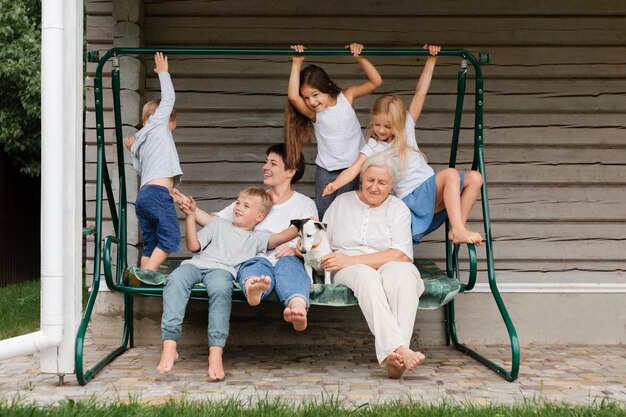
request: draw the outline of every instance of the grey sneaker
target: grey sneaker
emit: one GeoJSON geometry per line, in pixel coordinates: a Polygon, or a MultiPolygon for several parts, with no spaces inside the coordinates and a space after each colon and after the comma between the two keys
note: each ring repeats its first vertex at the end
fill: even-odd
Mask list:
{"type": "Polygon", "coordinates": [[[131,266],[127,270],[129,274],[135,277],[144,284],[158,286],[165,284],[167,276],[158,272],[153,271],[139,268],[135,266],[131,266]]]}

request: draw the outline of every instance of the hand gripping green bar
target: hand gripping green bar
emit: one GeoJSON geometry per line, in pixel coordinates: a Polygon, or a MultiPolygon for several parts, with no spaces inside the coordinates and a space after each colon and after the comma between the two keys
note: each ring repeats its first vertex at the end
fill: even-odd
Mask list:
{"type": "MultiPolygon", "coordinates": [[[[96,198],[96,213],[93,286],[76,338],[75,370],[78,382],[83,386],[105,366],[133,344],[133,295],[124,292],[125,315],[122,343],[85,373],[83,369],[83,352],[84,338],[98,292],[101,277],[103,187],[106,192],[116,237],[107,239],[107,248],[116,243],[118,247],[116,279],[112,278],[112,272],[108,270],[105,278],[110,289],[115,290],[121,285],[123,273],[127,265],[126,252],[127,237],[126,224],[126,205],[127,201],[124,168],[124,151],[122,141],[119,83],[119,55],[143,55],[161,52],[170,55],[270,56],[291,56],[295,54],[291,49],[217,48],[112,48],[99,59],[99,52],[87,52],[88,62],[98,62],[94,83],[97,143],[96,198]],[[102,74],[104,66],[110,59],[112,63],[112,88],[114,104],[115,128],[118,165],[119,193],[116,206],[104,151],[104,122],[102,74]]],[[[487,185],[483,151],[483,114],[484,94],[481,64],[489,63],[490,54],[480,53],[478,59],[466,50],[443,50],[438,56],[454,56],[471,63],[475,72],[475,111],[473,168],[481,172],[484,180],[481,192],[489,284],[490,288],[506,326],[511,343],[512,357],[511,371],[508,371],[458,342],[454,318],[454,300],[446,306],[446,338],[451,338],[456,348],[473,357],[510,381],[517,379],[520,361],[519,343],[516,332],[497,287],[493,262],[492,241],[487,192],[487,185]]],[[[463,100],[465,92],[465,68],[459,72],[457,102],[451,149],[450,166],[455,164],[463,100]]],[[[421,49],[365,49],[361,54],[367,56],[429,56],[428,51],[421,49]]],[[[448,275],[460,278],[458,263],[458,246],[452,250],[448,241],[446,251],[448,275]]],[[[347,49],[307,49],[301,54],[307,56],[351,56],[347,49]]],[[[476,276],[476,259],[475,248],[468,244],[470,256],[470,278],[467,284],[462,284],[462,291],[468,291],[473,287],[476,276]]]]}

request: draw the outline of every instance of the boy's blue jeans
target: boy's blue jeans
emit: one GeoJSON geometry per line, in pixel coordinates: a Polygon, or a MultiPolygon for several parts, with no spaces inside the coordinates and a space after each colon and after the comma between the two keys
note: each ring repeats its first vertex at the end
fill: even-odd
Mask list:
{"type": "Polygon", "coordinates": [[[174,253],[178,251],[180,247],[181,237],[176,208],[167,188],[163,186],[151,184],[145,184],[139,191],[135,204],[135,209],[138,221],[141,229],[144,245],[142,256],[150,257],[156,247],[166,252],[174,253]]]}
{"type": "Polygon", "coordinates": [[[274,266],[266,258],[258,257],[253,258],[243,263],[240,268],[237,275],[237,281],[245,294],[245,282],[252,277],[259,277],[263,275],[267,276],[271,278],[270,288],[263,293],[262,299],[265,299],[274,289],[281,303],[286,307],[291,299],[295,297],[303,298],[309,306],[309,297],[311,281],[304,268],[303,262],[299,257],[293,256],[282,256],[274,266]]]}
{"type": "Polygon", "coordinates": [[[208,345],[224,347],[229,333],[229,324],[232,300],[233,277],[230,272],[220,269],[202,269],[190,264],[184,264],[177,268],[169,275],[163,293],[162,340],[173,340],[178,342],[182,329],[182,325],[187,304],[190,297],[192,287],[196,284],[203,283],[206,288],[209,301],[208,324],[208,345]]]}

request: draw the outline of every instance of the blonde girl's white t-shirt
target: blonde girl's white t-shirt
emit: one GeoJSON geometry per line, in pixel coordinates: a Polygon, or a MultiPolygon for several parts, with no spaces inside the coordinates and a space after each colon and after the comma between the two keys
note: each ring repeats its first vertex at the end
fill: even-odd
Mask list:
{"type": "Polygon", "coordinates": [[[338,196],[329,207],[324,216],[324,221],[327,225],[327,235],[332,249],[351,256],[367,254],[389,249],[398,249],[413,260],[413,245],[411,233],[411,217],[409,208],[397,197],[390,195],[380,206],[373,208],[361,201],[357,195],[357,192],[353,191],[338,196]]]}
{"type": "MultiPolygon", "coordinates": [[[[434,170],[428,165],[423,156],[418,150],[415,134],[415,124],[410,114],[407,114],[407,118],[405,126],[406,136],[408,145],[411,149],[407,152],[404,167],[400,172],[398,180],[394,187],[394,191],[397,197],[402,199],[434,174],[434,170]]],[[[360,153],[368,157],[380,152],[388,152],[393,155],[400,167],[400,161],[398,156],[393,147],[393,141],[390,142],[378,141],[374,138],[369,138],[366,144],[361,148],[360,153]]]]}
{"type": "MultiPolygon", "coordinates": [[[[312,199],[294,190],[294,194],[285,202],[277,205],[274,205],[264,220],[257,224],[254,230],[268,232],[272,234],[280,232],[288,228],[292,219],[300,219],[318,216],[317,209],[312,199]]],[[[233,221],[233,211],[236,203],[232,202],[229,206],[217,213],[218,216],[231,222],[233,221]]],[[[274,256],[275,250],[269,250],[265,253],[257,255],[266,258],[275,266],[277,260],[274,256]]],[[[299,237],[285,244],[295,249],[299,237]]]]}
{"type": "Polygon", "coordinates": [[[316,164],[328,171],[332,171],[347,168],[357,159],[360,149],[364,143],[363,133],[355,111],[344,95],[340,93],[337,98],[337,103],[316,114],[316,120],[313,124],[317,145],[317,151],[316,164]]]}

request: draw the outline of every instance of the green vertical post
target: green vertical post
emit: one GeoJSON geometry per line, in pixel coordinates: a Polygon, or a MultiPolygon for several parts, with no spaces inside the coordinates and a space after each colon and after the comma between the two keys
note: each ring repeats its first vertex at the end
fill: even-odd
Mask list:
{"type": "MultiPolygon", "coordinates": [[[[120,65],[118,56],[114,56],[111,61],[113,66],[112,73],[112,95],[114,104],[113,108],[115,124],[115,140],[118,164],[118,175],[119,189],[118,194],[119,220],[117,254],[117,270],[116,277],[123,277],[128,264],[127,253],[127,200],[124,150],[121,109],[120,86],[120,65]]],[[[133,309],[134,298],[128,294],[124,294],[124,332],[122,337],[124,346],[129,342],[131,348],[134,344],[134,332],[133,309]]]]}
{"type": "MultiPolygon", "coordinates": [[[[460,66],[457,76],[457,95],[453,128],[449,161],[449,167],[454,168],[456,165],[456,160],[458,152],[458,145],[460,134],[463,108],[466,86],[467,60],[463,59],[460,66]]],[[[450,227],[448,219],[447,218],[445,224],[446,238],[446,242],[445,246],[446,250],[446,270],[448,277],[453,277],[454,273],[455,258],[457,253],[453,248],[452,242],[447,238],[450,227]]]]}
{"type": "Polygon", "coordinates": [[[107,190],[109,205],[116,234],[119,233],[119,226],[111,184],[106,165],[104,131],[102,73],[103,66],[105,61],[100,61],[94,79],[94,90],[96,114],[97,161],[96,174],[96,218],[94,242],[94,266],[92,287],[82,319],[78,329],[75,344],[75,374],[80,385],[86,385],[101,369],[126,350],[129,332],[126,308],[125,309],[125,320],[122,344],[109,353],[91,368],[85,371],[83,366],[84,358],[84,339],[96,299],[99,292],[101,273],[102,210],[103,198],[103,187],[107,190]]]}
{"type": "Polygon", "coordinates": [[[117,267],[117,276],[121,276],[127,267],[127,204],[126,183],[124,157],[124,151],[121,110],[120,83],[119,56],[112,59],[113,66],[112,73],[112,91],[115,126],[115,142],[117,154],[118,178],[119,185],[118,198],[118,205],[119,215],[117,236],[119,240],[118,248],[117,267]]]}
{"type": "Polygon", "coordinates": [[[470,55],[468,58],[473,65],[476,73],[475,88],[475,115],[474,138],[474,156],[472,164],[472,169],[480,171],[483,177],[483,184],[481,190],[481,200],[485,233],[485,239],[484,244],[486,252],[489,287],[502,317],[508,332],[511,345],[511,370],[508,371],[463,344],[459,343],[456,332],[454,305],[454,300],[446,307],[446,328],[455,347],[464,353],[474,358],[499,374],[509,381],[517,380],[520,363],[520,353],[519,342],[516,331],[497,287],[494,263],[490,217],[488,201],[486,171],[484,160],[484,130],[483,125],[484,103],[484,91],[482,69],[474,57],[470,55]]]}

